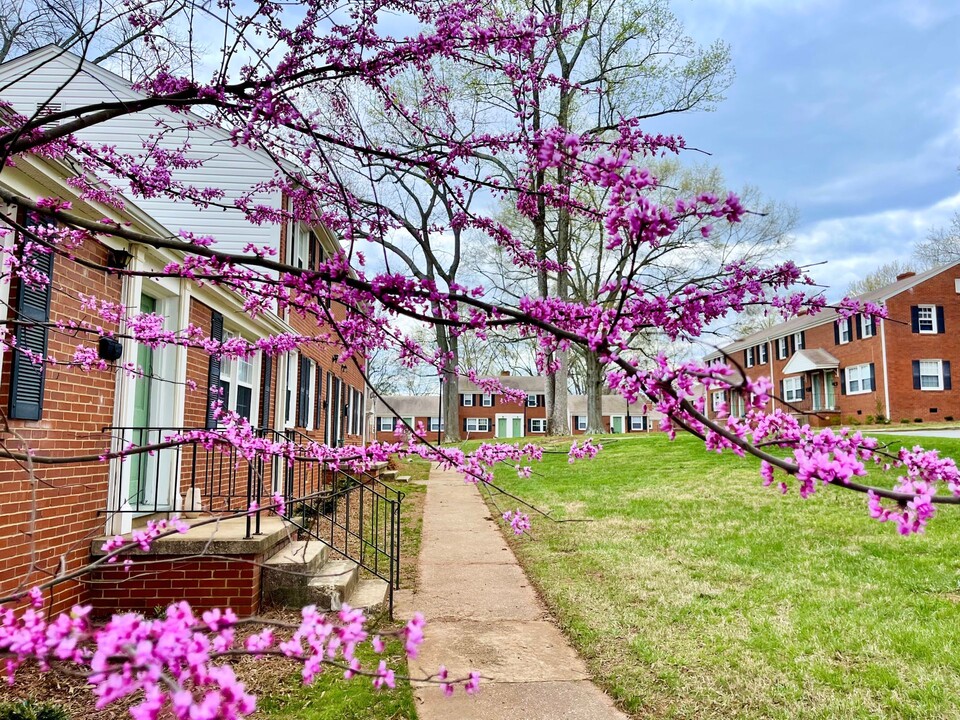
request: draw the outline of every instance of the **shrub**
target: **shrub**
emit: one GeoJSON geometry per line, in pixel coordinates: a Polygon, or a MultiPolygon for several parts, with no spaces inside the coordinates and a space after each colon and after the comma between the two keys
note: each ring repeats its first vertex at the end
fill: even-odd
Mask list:
{"type": "Polygon", "coordinates": [[[69,720],[69,715],[63,707],[54,703],[33,701],[35,700],[27,699],[15,702],[6,702],[0,703],[0,720],[69,720]]]}

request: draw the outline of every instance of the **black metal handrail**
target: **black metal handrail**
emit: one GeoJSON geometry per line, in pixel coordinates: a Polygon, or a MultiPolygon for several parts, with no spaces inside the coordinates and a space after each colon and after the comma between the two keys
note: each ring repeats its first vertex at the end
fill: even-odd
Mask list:
{"type": "MultiPolygon", "coordinates": [[[[300,533],[329,544],[331,549],[389,584],[389,608],[392,616],[394,591],[400,582],[400,511],[404,493],[382,482],[377,476],[365,471],[350,472],[310,456],[307,447],[318,441],[297,430],[278,431],[267,428],[255,428],[256,437],[283,445],[293,444],[293,455],[261,453],[251,460],[230,445],[191,440],[162,450],[131,454],[122,461],[130,464],[129,481],[118,485],[114,512],[140,514],[173,513],[178,510],[172,493],[177,484],[190,503],[190,496],[199,491],[203,512],[245,512],[255,500],[258,508],[270,503],[271,489],[266,486],[268,475],[272,485],[281,487],[286,507],[283,518],[295,525],[300,533]]],[[[107,427],[124,449],[158,445],[198,428],[176,427],[107,427]]],[[[261,509],[246,515],[246,539],[261,532],[261,509]]],[[[191,510],[188,504],[180,510],[191,510]]]]}
{"type": "Polygon", "coordinates": [[[338,553],[388,584],[389,613],[392,617],[395,590],[400,586],[400,516],[403,493],[391,488],[367,473],[351,474],[341,469],[329,469],[334,479],[331,490],[314,495],[293,499],[287,503],[285,518],[297,527],[302,534],[325,543],[338,553]]]}

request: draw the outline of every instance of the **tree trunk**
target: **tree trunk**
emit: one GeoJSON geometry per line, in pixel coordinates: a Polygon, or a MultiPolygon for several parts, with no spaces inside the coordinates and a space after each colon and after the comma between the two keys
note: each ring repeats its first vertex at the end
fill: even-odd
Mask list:
{"type": "Polygon", "coordinates": [[[450,358],[443,367],[441,392],[442,398],[443,438],[444,442],[460,442],[459,407],[459,376],[456,371],[459,361],[459,347],[458,338],[448,334],[447,328],[441,325],[435,326],[437,343],[442,352],[451,354],[450,358]]]}
{"type": "Polygon", "coordinates": [[[586,432],[592,434],[605,433],[607,431],[603,424],[602,401],[605,385],[603,367],[595,354],[587,353],[585,357],[585,375],[587,414],[587,425],[586,432]]]}

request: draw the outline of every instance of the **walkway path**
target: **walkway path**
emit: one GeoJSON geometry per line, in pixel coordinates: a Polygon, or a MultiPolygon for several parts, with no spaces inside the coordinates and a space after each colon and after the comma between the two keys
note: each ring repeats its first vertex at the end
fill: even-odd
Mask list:
{"type": "Polygon", "coordinates": [[[445,698],[436,685],[415,688],[420,720],[491,720],[508,717],[518,720],[627,720],[590,680],[584,664],[549,617],[493,521],[476,487],[464,483],[460,474],[432,470],[425,501],[422,543],[419,561],[420,579],[417,593],[401,596],[398,613],[401,618],[419,609],[427,617],[426,637],[419,658],[410,663],[411,674],[429,674],[443,663],[454,677],[465,677],[470,670],[479,670],[483,677],[479,694],[468,698],[459,687],[453,698],[445,698]]]}

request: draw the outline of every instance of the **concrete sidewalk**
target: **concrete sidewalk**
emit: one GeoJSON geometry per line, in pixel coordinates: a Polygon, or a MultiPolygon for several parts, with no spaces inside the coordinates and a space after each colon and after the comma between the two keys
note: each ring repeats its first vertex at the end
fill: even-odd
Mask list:
{"type": "Polygon", "coordinates": [[[401,595],[397,615],[402,618],[417,610],[425,614],[427,625],[420,656],[409,664],[411,675],[429,675],[445,664],[452,677],[464,677],[472,670],[478,670],[483,676],[480,693],[467,697],[459,686],[453,698],[446,698],[435,684],[415,688],[420,720],[490,720],[507,717],[524,720],[627,720],[590,680],[584,664],[552,622],[496,526],[477,489],[456,473],[433,470],[429,479],[424,511],[422,544],[419,558],[420,580],[417,593],[401,595]]]}

